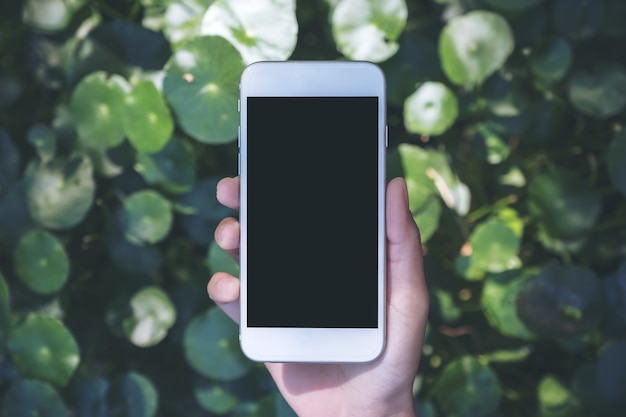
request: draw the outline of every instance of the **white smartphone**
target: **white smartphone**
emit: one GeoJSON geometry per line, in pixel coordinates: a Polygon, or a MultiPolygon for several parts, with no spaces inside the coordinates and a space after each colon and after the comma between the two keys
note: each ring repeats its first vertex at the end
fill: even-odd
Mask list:
{"type": "Polygon", "coordinates": [[[385,175],[386,125],[385,84],[383,73],[375,64],[361,62],[263,62],[251,64],[242,73],[240,88],[240,107],[241,245],[240,249],[241,309],[240,338],[243,352],[252,360],[276,362],[366,362],[374,359],[383,351],[385,339],[385,175]]]}

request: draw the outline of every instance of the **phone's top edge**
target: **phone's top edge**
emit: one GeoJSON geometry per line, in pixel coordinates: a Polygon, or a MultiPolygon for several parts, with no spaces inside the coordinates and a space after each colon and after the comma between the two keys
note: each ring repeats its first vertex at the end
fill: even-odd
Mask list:
{"type": "Polygon", "coordinates": [[[247,73],[259,69],[275,67],[301,67],[310,68],[333,67],[335,68],[340,67],[353,67],[357,66],[363,68],[368,68],[381,74],[382,76],[384,74],[381,68],[376,64],[369,61],[344,61],[322,60],[296,60],[292,61],[258,61],[250,64],[245,67],[242,73],[242,76],[247,73]]]}

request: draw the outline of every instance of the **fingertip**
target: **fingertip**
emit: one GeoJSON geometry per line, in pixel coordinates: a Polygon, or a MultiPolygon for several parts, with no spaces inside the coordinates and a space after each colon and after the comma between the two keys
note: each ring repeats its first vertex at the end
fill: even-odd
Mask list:
{"type": "Polygon", "coordinates": [[[234,209],[239,209],[239,195],[240,181],[238,176],[236,177],[227,177],[223,178],[217,183],[216,190],[216,196],[219,202],[225,206],[234,209]]]}
{"type": "Polygon", "coordinates": [[[237,301],[239,298],[240,287],[238,279],[227,273],[223,272],[217,272],[212,277],[207,285],[207,291],[210,298],[218,304],[222,304],[231,303],[237,301]]]}

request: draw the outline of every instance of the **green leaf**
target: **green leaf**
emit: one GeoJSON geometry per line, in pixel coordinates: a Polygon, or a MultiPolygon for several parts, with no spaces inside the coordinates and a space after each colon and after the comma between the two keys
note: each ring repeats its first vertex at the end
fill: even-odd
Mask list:
{"type": "Polygon", "coordinates": [[[201,142],[213,144],[230,142],[237,137],[237,128],[239,120],[237,105],[239,94],[239,79],[244,66],[240,53],[227,41],[220,37],[208,36],[190,40],[180,45],[165,67],[166,72],[163,87],[164,94],[172,107],[178,122],[184,131],[201,142]]]}
{"type": "MultiPolygon", "coordinates": [[[[9,288],[4,277],[0,271],[0,344],[2,344],[11,326],[11,320],[10,295],[9,288]]],[[[2,355],[0,352],[0,362],[2,355]]]]}
{"type": "Polygon", "coordinates": [[[464,356],[451,362],[446,366],[435,385],[435,398],[441,410],[448,416],[465,417],[488,417],[498,408],[501,398],[501,389],[497,378],[491,368],[483,364],[473,357],[469,356],[464,356]]]}
{"type": "Polygon", "coordinates": [[[138,152],[151,153],[157,152],[162,149],[169,139],[173,131],[174,124],[169,111],[160,93],[151,81],[145,80],[136,84],[130,93],[125,96],[125,107],[122,116],[126,135],[131,143],[138,152]]]}
{"type": "MultiPolygon", "coordinates": [[[[419,227],[420,232],[420,236],[422,243],[426,243],[438,229],[439,227],[441,212],[441,201],[433,194],[425,203],[416,209],[412,209],[411,212],[414,220],[419,227]]],[[[407,181],[407,189],[414,190],[415,188],[414,183],[407,181]]],[[[410,192],[410,196],[415,194],[415,192],[410,192]]]]}
{"type": "Polygon", "coordinates": [[[449,21],[441,32],[439,40],[439,52],[444,72],[453,83],[468,87],[473,87],[479,85],[492,74],[503,66],[507,59],[514,49],[514,42],[511,29],[506,20],[496,13],[485,11],[474,11],[454,18],[449,21]]]}
{"type": "Polygon", "coordinates": [[[438,82],[425,82],[414,93],[407,98],[404,104],[404,121],[407,131],[424,135],[440,135],[446,131],[453,125],[457,118],[458,114],[458,103],[455,95],[446,85],[438,82]]]}
{"type": "Polygon", "coordinates": [[[70,268],[69,259],[61,242],[52,234],[39,230],[32,230],[21,237],[15,252],[14,259],[16,271],[23,283],[32,290],[40,294],[52,294],[60,290],[65,284],[69,276],[70,268]]]}
{"type": "Polygon", "coordinates": [[[622,340],[613,343],[604,349],[599,356],[595,369],[595,383],[597,384],[599,399],[605,404],[617,409],[623,410],[626,405],[626,341],[622,340]]]}
{"type": "Polygon", "coordinates": [[[126,198],[120,218],[122,228],[126,237],[129,242],[140,245],[144,243],[156,243],[164,239],[170,231],[173,221],[173,217],[171,203],[160,194],[151,190],[143,190],[134,193],[126,198]]]}
{"type": "Polygon", "coordinates": [[[503,11],[516,12],[522,11],[536,6],[544,0],[484,0],[486,4],[503,11]]]}
{"type": "Polygon", "coordinates": [[[626,130],[623,130],[615,135],[612,140],[607,151],[607,163],[609,176],[613,186],[619,190],[626,196],[626,164],[623,162],[626,161],[626,130]]]}
{"type": "Polygon", "coordinates": [[[70,21],[75,10],[82,6],[85,0],[26,0],[23,11],[23,18],[25,22],[36,30],[44,32],[57,32],[66,28],[70,21]]]}
{"type": "Polygon", "coordinates": [[[397,41],[403,31],[406,24],[408,12],[405,0],[388,0],[383,2],[375,0],[341,0],[332,12],[332,31],[338,50],[348,58],[354,60],[364,60],[374,62],[383,62],[395,54],[399,47],[397,41]]]}
{"type": "Polygon", "coordinates": [[[220,36],[229,41],[240,53],[245,63],[249,64],[258,61],[278,61],[287,59],[292,53],[297,43],[298,25],[295,12],[295,0],[215,0],[208,9],[202,20],[201,34],[220,36]]]}
{"type": "Polygon", "coordinates": [[[206,382],[204,381],[195,385],[194,391],[194,395],[198,404],[205,410],[217,414],[226,414],[232,412],[236,407],[239,401],[233,390],[229,387],[227,383],[206,382]]]}
{"type": "Polygon", "coordinates": [[[37,124],[30,128],[27,135],[28,141],[35,149],[41,161],[45,163],[53,159],[56,151],[56,137],[54,131],[48,126],[41,124],[37,124]]]}
{"type": "Polygon", "coordinates": [[[239,276],[239,264],[233,260],[231,256],[214,241],[212,241],[209,247],[207,258],[207,266],[212,273],[219,272],[226,272],[237,277],[239,276]]]}
{"type": "Polygon", "coordinates": [[[141,347],[148,347],[156,345],[167,336],[169,330],[174,324],[176,320],[176,309],[167,294],[157,287],[146,287],[134,294],[130,300],[130,305],[132,312],[130,317],[125,318],[122,322],[122,326],[125,334],[134,345],[141,347]]]}
{"type": "Polygon", "coordinates": [[[23,377],[36,378],[60,386],[65,386],[75,371],[80,361],[79,348],[72,334],[60,321],[51,317],[33,314],[28,316],[24,322],[15,328],[7,342],[7,346],[16,367],[23,377]]]}
{"type": "Polygon", "coordinates": [[[472,250],[471,255],[472,263],[481,270],[487,272],[497,273],[517,267],[519,263],[517,256],[519,252],[521,242],[521,238],[503,221],[499,219],[492,219],[480,224],[473,230],[469,240],[472,250]]]}
{"type": "Polygon", "coordinates": [[[208,378],[221,381],[230,381],[241,377],[247,373],[251,366],[251,362],[245,358],[240,348],[238,337],[238,326],[220,309],[215,307],[206,311],[189,322],[185,331],[184,340],[185,355],[192,368],[208,378]]]}
{"type": "Polygon", "coordinates": [[[537,390],[537,396],[539,400],[539,408],[541,417],[578,417],[583,415],[581,403],[562,382],[552,375],[548,375],[543,377],[539,383],[537,390]]]}
{"type": "Polygon", "coordinates": [[[554,169],[547,172],[536,175],[531,181],[528,188],[529,198],[529,210],[538,220],[550,236],[563,239],[571,239],[578,238],[591,230],[599,216],[602,206],[602,201],[596,190],[592,188],[574,173],[558,169],[554,169]]]}
{"type": "Polygon", "coordinates": [[[112,220],[107,227],[106,236],[106,245],[111,258],[114,263],[126,271],[134,273],[148,273],[157,271],[163,264],[162,255],[155,246],[147,244],[139,245],[129,242],[121,228],[119,220],[123,215],[118,212],[115,219],[112,220]]]}
{"type": "Polygon", "coordinates": [[[535,337],[528,329],[518,316],[516,306],[516,300],[524,282],[528,278],[524,272],[517,270],[515,271],[508,271],[495,275],[488,276],[484,283],[481,299],[481,304],[484,310],[485,315],[491,326],[498,330],[500,334],[507,336],[530,340],[535,337]]]}
{"type": "Polygon", "coordinates": [[[572,63],[573,57],[573,51],[569,42],[562,38],[551,39],[534,49],[530,56],[530,62],[533,73],[540,79],[546,82],[553,82],[562,79],[567,73],[572,63]]]}
{"type": "Polygon", "coordinates": [[[153,417],[156,415],[159,400],[158,393],[152,382],[145,376],[136,372],[129,372],[113,382],[108,398],[112,416],[135,417],[153,417]]]}
{"type": "Polygon", "coordinates": [[[161,187],[168,192],[179,194],[189,191],[194,185],[196,173],[196,156],[192,145],[187,141],[180,139],[176,136],[172,136],[162,149],[155,153],[150,154],[146,153],[138,153],[136,159],[135,170],[145,179],[148,184],[161,187]]]}
{"type": "Polygon", "coordinates": [[[559,32],[573,39],[578,40],[589,39],[599,32],[603,24],[605,13],[605,6],[603,0],[557,0],[554,10],[553,19],[554,25],[559,32]]]}
{"type": "Polygon", "coordinates": [[[435,296],[436,302],[437,300],[438,311],[444,322],[449,323],[454,323],[461,317],[462,313],[461,309],[457,306],[453,297],[451,293],[442,289],[435,288],[430,292],[435,296]]]}
{"type": "Polygon", "coordinates": [[[4,403],[2,407],[2,417],[67,417],[69,414],[63,402],[54,388],[44,382],[31,380],[21,380],[12,384],[7,391],[4,397],[4,403]]]}
{"type": "Polygon", "coordinates": [[[473,139],[473,143],[479,154],[490,164],[498,164],[507,159],[510,153],[510,149],[508,143],[503,138],[498,128],[491,124],[483,123],[475,124],[476,135],[473,139]]]}
{"type": "Polygon", "coordinates": [[[525,281],[519,291],[517,299],[517,308],[518,316],[531,331],[541,336],[548,338],[565,340],[579,337],[596,330],[606,311],[607,303],[602,285],[595,272],[581,266],[563,267],[555,263],[550,263],[543,268],[539,274],[525,281]]]}
{"type": "Polygon", "coordinates": [[[126,110],[125,99],[126,95],[130,90],[130,86],[126,80],[118,75],[110,75],[107,79],[107,74],[103,72],[97,72],[89,75],[82,80],[73,92],[70,105],[78,133],[82,140],[97,147],[106,148],[115,146],[121,143],[125,138],[124,123],[124,114],[126,110]]]}
{"type": "Polygon", "coordinates": [[[95,187],[92,164],[89,158],[82,156],[77,156],[67,160],[54,160],[47,164],[31,163],[28,167],[25,174],[25,190],[29,211],[33,219],[40,225],[46,228],[61,230],[69,229],[82,221],[91,207],[94,199],[95,187]]]}
{"type": "Polygon", "coordinates": [[[163,30],[172,45],[199,35],[204,14],[208,8],[215,0],[173,0],[168,4],[164,15],[163,30]]]}
{"type": "Polygon", "coordinates": [[[89,376],[80,376],[75,379],[72,385],[71,394],[72,404],[76,407],[76,417],[110,417],[107,401],[107,396],[110,385],[106,379],[96,376],[87,375],[89,376]]]}
{"type": "Polygon", "coordinates": [[[569,86],[568,90],[570,100],[575,108],[579,111],[587,115],[601,119],[605,119],[616,115],[622,111],[626,106],[626,72],[623,67],[617,64],[607,64],[605,65],[597,65],[590,69],[584,70],[579,69],[574,72],[569,80],[569,86]]]}

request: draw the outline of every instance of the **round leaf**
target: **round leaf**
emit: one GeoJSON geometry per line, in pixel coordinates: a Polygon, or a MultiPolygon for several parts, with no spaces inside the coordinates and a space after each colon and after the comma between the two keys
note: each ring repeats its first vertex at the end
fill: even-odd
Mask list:
{"type": "Polygon", "coordinates": [[[494,273],[501,272],[516,267],[519,263],[517,259],[517,255],[520,249],[521,239],[504,221],[497,219],[493,219],[479,224],[473,231],[469,240],[472,250],[471,257],[473,265],[481,270],[494,273]]]}
{"type": "Polygon", "coordinates": [[[440,135],[450,128],[456,120],[458,115],[458,103],[455,95],[448,87],[441,83],[435,82],[426,82],[419,87],[412,95],[407,98],[404,104],[404,120],[407,131],[424,135],[440,135]]]}
{"type": "Polygon", "coordinates": [[[142,81],[135,85],[130,93],[125,96],[125,110],[122,114],[124,125],[124,130],[129,140],[136,150],[140,152],[151,153],[159,151],[167,142],[172,134],[174,125],[169,111],[160,93],[152,82],[147,80],[142,81]]]}
{"type": "Polygon", "coordinates": [[[474,358],[469,356],[465,356],[449,363],[437,381],[435,388],[435,397],[438,404],[445,415],[461,417],[488,417],[496,410],[499,405],[501,397],[501,390],[496,376],[491,369],[474,358]]]}
{"type": "Polygon", "coordinates": [[[171,209],[171,203],[155,191],[149,190],[143,190],[130,195],[124,202],[124,207],[121,213],[121,224],[125,235],[129,242],[137,244],[148,243],[156,243],[164,239],[170,231],[173,219],[173,215],[171,209]]]}
{"type": "Polygon", "coordinates": [[[125,111],[125,97],[130,88],[127,82],[120,75],[113,75],[109,77],[103,72],[97,72],[89,75],[82,80],[73,92],[70,105],[79,135],[85,142],[101,148],[112,147],[121,143],[125,137],[123,116],[125,111]]]}
{"type": "Polygon", "coordinates": [[[333,36],[340,52],[350,59],[357,60],[365,60],[373,62],[382,62],[394,55],[400,46],[396,42],[402,33],[406,24],[408,12],[405,0],[389,0],[385,1],[369,0],[343,0],[337,4],[332,13],[332,26],[333,36]]]}
{"type": "Polygon", "coordinates": [[[163,30],[172,45],[199,35],[202,21],[203,15],[214,0],[172,0],[167,6],[163,19],[163,30]]]}
{"type": "Polygon", "coordinates": [[[451,19],[442,30],[439,40],[439,52],[444,72],[452,82],[469,88],[480,84],[489,76],[502,67],[514,48],[514,42],[511,29],[505,19],[496,13],[485,11],[474,11],[451,19]]]}
{"type": "Polygon", "coordinates": [[[239,264],[233,260],[231,256],[214,241],[212,241],[209,247],[207,259],[207,266],[212,273],[219,272],[226,272],[234,276],[239,276],[239,264]]]}
{"type": "Polygon", "coordinates": [[[246,374],[250,368],[251,364],[244,356],[240,348],[238,337],[238,326],[218,308],[212,308],[189,322],[184,334],[184,346],[186,358],[192,367],[201,374],[215,380],[228,381],[236,379],[246,374]]]}
{"type": "Polygon", "coordinates": [[[74,11],[84,4],[84,0],[26,0],[23,11],[23,16],[24,22],[36,29],[45,32],[53,32],[65,29],[72,17],[74,11]]]}
{"type": "Polygon", "coordinates": [[[110,417],[107,401],[107,395],[110,385],[108,381],[100,377],[90,375],[76,378],[73,383],[71,392],[72,396],[72,403],[76,408],[76,413],[77,417],[110,417]]]}
{"type": "Polygon", "coordinates": [[[533,335],[519,318],[517,314],[516,305],[516,299],[526,277],[518,271],[508,271],[497,275],[490,276],[485,280],[482,293],[481,300],[485,315],[491,326],[497,329],[502,335],[529,340],[535,337],[533,335]]]}
{"type": "Polygon", "coordinates": [[[61,386],[65,386],[76,369],[80,360],[78,347],[74,338],[67,328],[58,320],[48,316],[30,315],[22,324],[14,329],[7,343],[8,349],[18,370],[23,376],[35,378],[61,386]]]}
{"type": "Polygon", "coordinates": [[[626,130],[623,130],[615,136],[609,146],[607,153],[607,161],[609,176],[614,187],[620,190],[626,196],[626,164],[623,162],[626,161],[626,130]]]}
{"type": "Polygon", "coordinates": [[[531,55],[531,68],[534,74],[540,79],[547,82],[553,82],[562,79],[567,73],[571,65],[573,58],[573,53],[571,45],[564,39],[560,38],[556,38],[546,42],[533,51],[531,55]]]}
{"type": "Polygon", "coordinates": [[[238,404],[238,399],[227,384],[208,383],[204,383],[196,384],[194,391],[194,395],[198,404],[205,410],[217,414],[224,414],[232,412],[238,404]]]}
{"type": "Polygon", "coordinates": [[[108,398],[112,416],[137,417],[155,417],[158,407],[158,393],[152,382],[145,376],[135,372],[129,372],[114,382],[109,393],[108,398]]]}
{"type": "Polygon", "coordinates": [[[14,261],[17,273],[26,286],[39,294],[52,294],[60,290],[65,284],[69,276],[70,266],[68,257],[63,246],[55,236],[44,231],[38,230],[33,230],[22,236],[15,251],[14,261]]]}
{"type": "Polygon", "coordinates": [[[249,64],[257,61],[284,60],[290,56],[296,46],[298,27],[295,11],[295,0],[216,0],[208,9],[202,20],[201,34],[221,36],[229,41],[240,53],[245,63],[249,64]]]}
{"type": "Polygon", "coordinates": [[[565,385],[552,375],[549,375],[542,378],[538,386],[538,395],[540,412],[542,417],[578,417],[582,415],[582,408],[580,402],[569,390],[565,385]]]}
{"type": "Polygon", "coordinates": [[[590,38],[597,34],[601,28],[604,20],[605,10],[605,6],[603,0],[557,0],[556,3],[553,16],[554,25],[559,32],[573,39],[581,40],[590,38]]]}
{"type": "Polygon", "coordinates": [[[173,109],[177,120],[184,131],[201,142],[213,144],[230,142],[237,137],[237,129],[239,118],[237,108],[237,102],[239,95],[239,79],[244,66],[240,53],[227,41],[221,37],[209,36],[190,40],[180,45],[166,65],[163,89],[166,97],[173,109]]]}
{"type": "Polygon", "coordinates": [[[596,66],[589,70],[578,70],[573,73],[569,81],[569,98],[576,109],[585,114],[598,118],[608,118],[616,115],[622,111],[626,106],[626,71],[620,66],[616,64],[610,64],[596,66]]]}
{"type": "Polygon", "coordinates": [[[48,162],[54,157],[56,150],[56,137],[54,131],[49,127],[42,124],[37,124],[28,130],[28,141],[35,149],[39,157],[42,162],[48,162]]]}
{"type": "Polygon", "coordinates": [[[71,228],[81,222],[92,205],[95,191],[95,185],[93,177],[93,168],[90,159],[86,157],[76,157],[66,161],[52,161],[47,164],[30,164],[25,174],[25,190],[30,214],[37,223],[46,228],[63,230],[71,228]]]}
{"type": "Polygon", "coordinates": [[[122,325],[124,332],[133,344],[140,347],[149,347],[157,344],[167,336],[169,330],[174,324],[176,320],[176,311],[174,306],[166,293],[156,287],[146,287],[138,292],[131,298],[130,303],[132,314],[131,316],[123,320],[122,325]]]}
{"type": "Polygon", "coordinates": [[[564,170],[553,170],[534,176],[529,185],[529,209],[538,219],[552,237],[567,239],[577,238],[591,230],[600,214],[602,202],[596,191],[587,185],[578,176],[564,170]]]}
{"type": "Polygon", "coordinates": [[[136,159],[135,170],[145,179],[148,184],[159,186],[168,191],[174,193],[183,193],[189,191],[193,186],[195,181],[196,167],[196,156],[193,148],[189,142],[173,136],[169,140],[161,150],[155,153],[150,154],[144,153],[138,153],[136,159]]]}
{"type": "Polygon", "coordinates": [[[577,266],[566,268],[554,263],[545,266],[538,275],[524,282],[517,298],[517,311],[520,318],[532,332],[548,338],[565,339],[581,336],[596,329],[605,314],[606,308],[606,300],[601,282],[593,271],[577,266]]]}
{"type": "MultiPolygon", "coordinates": [[[[440,222],[441,208],[441,202],[434,194],[425,203],[418,208],[411,211],[414,220],[419,227],[420,232],[420,236],[422,243],[426,243],[437,230],[440,222]]],[[[407,181],[407,188],[412,190],[415,186],[414,185],[408,186],[415,183],[407,181]]]]}
{"type": "Polygon", "coordinates": [[[53,387],[43,382],[31,380],[21,380],[11,385],[5,395],[2,410],[2,416],[11,417],[60,417],[69,416],[68,412],[59,396],[53,387]]]}

